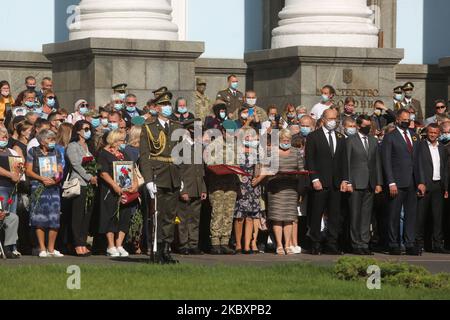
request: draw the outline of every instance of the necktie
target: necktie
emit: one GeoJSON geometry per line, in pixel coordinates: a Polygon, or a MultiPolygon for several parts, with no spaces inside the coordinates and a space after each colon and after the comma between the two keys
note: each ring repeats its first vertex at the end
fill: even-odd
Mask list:
{"type": "Polygon", "coordinates": [[[364,147],[366,151],[367,154],[369,154],[369,150],[368,139],[367,137],[363,137],[364,143],[364,147]]]}
{"type": "Polygon", "coordinates": [[[164,129],[165,133],[168,134],[169,134],[169,123],[167,122],[165,122],[164,129]]]}
{"type": "Polygon", "coordinates": [[[413,151],[413,146],[411,141],[408,135],[406,130],[404,130],[404,134],[406,141],[408,149],[408,150],[411,154],[413,151]]]}
{"type": "Polygon", "coordinates": [[[334,148],[334,143],[332,135],[332,132],[330,131],[328,132],[329,136],[329,145],[332,157],[334,157],[335,153],[334,148]]]}

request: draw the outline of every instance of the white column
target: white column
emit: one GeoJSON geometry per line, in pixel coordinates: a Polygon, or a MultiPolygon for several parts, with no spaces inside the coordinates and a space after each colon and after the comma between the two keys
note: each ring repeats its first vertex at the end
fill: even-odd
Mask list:
{"type": "Polygon", "coordinates": [[[295,46],[319,46],[342,47],[364,47],[371,48],[378,47],[378,29],[373,22],[373,12],[368,8],[366,0],[286,0],[286,5],[280,13],[280,19],[279,27],[273,29],[272,48],[279,48],[295,46]]]}
{"type": "Polygon", "coordinates": [[[79,6],[80,17],[74,23],[69,26],[70,34],[70,40],[82,39],[91,37],[108,38],[143,39],[148,40],[178,40],[178,26],[172,22],[172,8],[167,0],[82,0],[79,6]]]}

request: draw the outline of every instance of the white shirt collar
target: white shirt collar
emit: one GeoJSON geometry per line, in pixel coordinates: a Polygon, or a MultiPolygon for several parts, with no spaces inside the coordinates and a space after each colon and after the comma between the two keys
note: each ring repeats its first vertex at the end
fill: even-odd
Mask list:
{"type": "Polygon", "coordinates": [[[436,141],[436,145],[433,145],[427,138],[426,140],[428,144],[428,146],[435,148],[438,148],[439,147],[439,143],[440,142],[436,141]]]}
{"type": "Polygon", "coordinates": [[[366,136],[362,134],[359,132],[358,133],[358,134],[362,141],[363,140],[366,138],[368,139],[368,136],[366,136]]]}

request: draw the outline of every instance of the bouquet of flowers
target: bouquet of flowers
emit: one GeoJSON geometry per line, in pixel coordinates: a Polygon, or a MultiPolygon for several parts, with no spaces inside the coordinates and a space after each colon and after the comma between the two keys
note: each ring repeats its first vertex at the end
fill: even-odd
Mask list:
{"type": "MultiPolygon", "coordinates": [[[[82,165],[84,169],[85,169],[87,173],[93,176],[97,176],[98,171],[100,170],[100,166],[99,165],[93,156],[86,156],[88,157],[83,157],[82,161],[82,165]]],[[[95,197],[95,186],[89,183],[87,189],[86,201],[85,206],[85,212],[86,212],[92,207],[93,201],[95,197]]]]}

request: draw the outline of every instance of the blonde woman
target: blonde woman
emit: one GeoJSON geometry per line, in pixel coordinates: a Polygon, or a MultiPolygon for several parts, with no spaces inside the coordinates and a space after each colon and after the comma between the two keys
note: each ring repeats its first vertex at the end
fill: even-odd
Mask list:
{"type": "Polygon", "coordinates": [[[140,126],[132,126],[129,132],[128,144],[125,148],[124,152],[128,155],[131,160],[136,163],[139,159],[140,135],[141,137],[142,127],[140,126]]]}
{"type": "Polygon", "coordinates": [[[114,181],[113,166],[113,162],[124,161],[133,161],[124,152],[126,145],[125,141],[126,135],[117,129],[109,133],[106,139],[107,145],[100,152],[98,156],[98,162],[100,166],[100,179],[99,183],[100,189],[100,220],[99,233],[106,235],[108,244],[107,255],[111,257],[126,257],[130,254],[123,248],[123,242],[129,228],[132,212],[133,204],[125,205],[123,195],[125,191],[132,193],[138,192],[138,184],[135,174],[130,190],[124,190],[114,181]]]}

